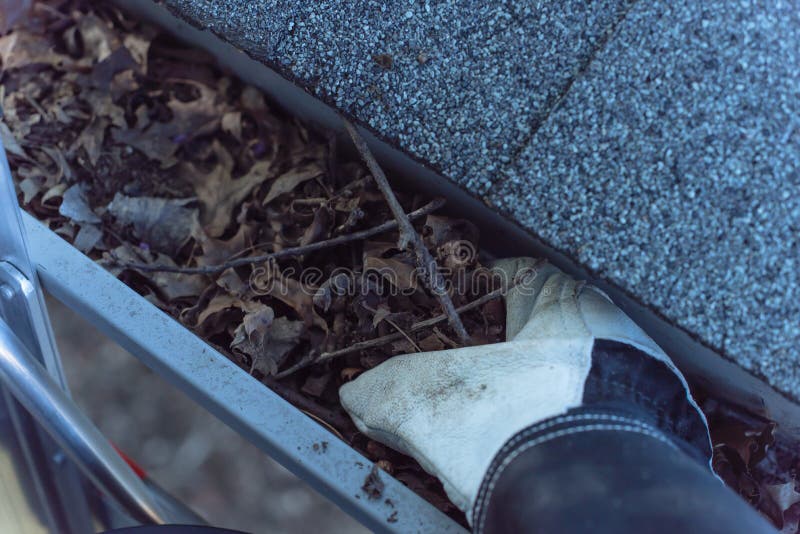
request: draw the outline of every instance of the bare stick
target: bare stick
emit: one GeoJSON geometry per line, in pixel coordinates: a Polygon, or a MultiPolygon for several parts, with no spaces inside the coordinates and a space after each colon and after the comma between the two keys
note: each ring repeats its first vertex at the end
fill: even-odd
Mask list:
{"type": "MultiPolygon", "coordinates": [[[[232,267],[264,262],[268,260],[301,255],[320,250],[363,239],[398,228],[398,221],[389,221],[375,227],[302,246],[288,248],[266,254],[235,259],[221,264],[198,267],[182,267],[159,264],[149,264],[124,261],[112,256],[112,260],[121,266],[145,272],[169,272],[189,274],[213,274],[232,267]]],[[[440,208],[445,204],[445,200],[440,198],[435,200],[412,212],[407,215],[409,219],[416,219],[429,214],[440,208]]]]}
{"type": "Polygon", "coordinates": [[[363,138],[349,121],[343,119],[345,127],[366,164],[388,204],[399,226],[399,234],[398,247],[402,250],[412,249],[415,255],[416,263],[423,276],[423,280],[439,301],[449,323],[458,335],[460,342],[466,345],[470,344],[470,338],[444,286],[444,281],[436,263],[421,238],[412,225],[395,195],[385,175],[372,154],[363,138]]]}

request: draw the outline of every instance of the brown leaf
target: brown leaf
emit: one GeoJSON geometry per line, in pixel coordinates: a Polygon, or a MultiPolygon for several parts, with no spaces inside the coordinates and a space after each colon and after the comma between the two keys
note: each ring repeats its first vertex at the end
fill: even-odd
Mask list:
{"type": "Polygon", "coordinates": [[[250,287],[256,294],[267,295],[277,299],[291,307],[298,315],[306,326],[317,326],[327,333],[328,329],[327,323],[316,313],[313,304],[313,295],[317,293],[317,288],[304,285],[299,281],[283,275],[278,267],[272,262],[267,262],[265,265],[254,270],[250,278],[250,287]]]}
{"type": "Polygon", "coordinates": [[[0,38],[0,60],[2,60],[2,70],[6,71],[40,63],[55,66],[72,61],[69,57],[57,53],[52,50],[52,45],[47,39],[24,30],[18,30],[0,38]]]}
{"type": "Polygon", "coordinates": [[[402,261],[392,258],[367,257],[364,261],[364,272],[373,271],[406,294],[408,292],[414,292],[419,286],[417,268],[402,261]]]}
{"type": "Polygon", "coordinates": [[[46,191],[42,197],[41,201],[43,204],[47,202],[52,199],[62,197],[67,188],[67,184],[61,183],[51,187],[46,191]]]}
{"type": "Polygon", "coordinates": [[[348,382],[354,379],[364,371],[364,369],[359,367],[348,367],[341,370],[340,376],[343,382],[348,382]]]}
{"type": "Polygon", "coordinates": [[[94,115],[89,123],[75,141],[70,151],[73,152],[81,148],[85,150],[92,166],[96,166],[100,156],[104,140],[106,128],[109,126],[109,122],[106,118],[94,115]]]}
{"type": "Polygon", "coordinates": [[[330,234],[330,229],[334,219],[334,215],[332,210],[325,206],[320,206],[315,212],[312,223],[304,232],[299,241],[299,245],[307,245],[328,238],[330,234]]]}
{"type": "Polygon", "coordinates": [[[78,29],[81,34],[85,52],[98,62],[102,61],[112,54],[120,45],[119,39],[107,23],[91,12],[80,17],[78,24],[78,29]]]}
{"type": "MultiPolygon", "coordinates": [[[[145,273],[146,277],[159,289],[168,302],[179,298],[190,297],[197,297],[208,285],[208,279],[203,275],[163,272],[156,272],[152,273],[145,273]]],[[[168,255],[157,253],[150,258],[147,253],[136,254],[131,247],[122,245],[112,251],[113,256],[123,262],[150,263],[175,266],[175,263],[168,255]]],[[[127,268],[115,261],[107,263],[106,267],[116,276],[127,268]]],[[[218,307],[209,313],[214,313],[224,308],[225,301],[219,300],[213,305],[218,307]]]]}
{"type": "Polygon", "coordinates": [[[315,397],[321,397],[331,380],[332,376],[330,373],[326,373],[319,375],[309,375],[306,379],[301,389],[302,392],[315,397]]]}
{"type": "Polygon", "coordinates": [[[118,73],[136,68],[138,66],[128,49],[124,47],[121,47],[116,49],[107,57],[95,65],[92,70],[91,79],[92,85],[103,91],[108,91],[112,80],[118,73]]]}
{"type": "Polygon", "coordinates": [[[332,302],[335,297],[347,294],[351,281],[350,276],[342,272],[338,272],[332,276],[320,286],[313,296],[313,302],[316,307],[321,309],[325,312],[328,310],[332,302]]]}
{"type": "Polygon", "coordinates": [[[185,82],[192,85],[200,95],[197,99],[187,102],[172,100],[167,104],[172,113],[172,119],[167,122],[156,122],[130,129],[115,128],[112,132],[113,139],[119,143],[130,145],[139,150],[148,157],[160,162],[162,168],[167,168],[178,162],[174,155],[181,145],[196,137],[210,133],[217,129],[225,104],[217,99],[217,92],[201,83],[185,82]]]}
{"type": "Polygon", "coordinates": [[[795,489],[795,480],[781,484],[769,485],[764,486],[766,492],[773,501],[778,507],[781,513],[785,512],[796,503],[800,502],[800,494],[795,489]]]}
{"type": "Polygon", "coordinates": [[[39,183],[30,177],[28,177],[21,181],[18,185],[19,189],[23,194],[23,203],[27,204],[41,191],[41,187],[39,183]]]}
{"type": "Polygon", "coordinates": [[[70,187],[63,195],[63,199],[59,209],[60,214],[78,223],[101,223],[100,219],[93,211],[86,200],[85,187],[81,184],[77,184],[70,187]]]}
{"type": "Polygon", "coordinates": [[[374,328],[382,321],[391,314],[391,310],[384,304],[380,304],[377,308],[373,317],[372,322],[374,328]]]}
{"type": "Polygon", "coordinates": [[[2,141],[3,146],[7,152],[27,159],[27,155],[18,142],[16,138],[4,121],[0,121],[0,141],[2,141]]]}
{"type": "Polygon", "coordinates": [[[103,231],[98,226],[90,224],[82,224],[78,233],[73,240],[73,246],[84,253],[89,253],[99,243],[103,236],[103,231]]]}
{"type": "Polygon", "coordinates": [[[231,346],[233,350],[250,356],[252,360],[252,369],[257,369],[267,375],[274,375],[289,353],[300,341],[299,337],[304,328],[301,321],[292,321],[284,317],[275,318],[273,309],[263,304],[258,304],[246,314],[241,325],[236,330],[231,346]]]}
{"type": "Polygon", "coordinates": [[[143,73],[147,72],[147,59],[149,48],[151,43],[150,39],[138,34],[132,33],[127,33],[123,39],[123,43],[130,53],[132,57],[139,66],[139,70],[143,73]]]}
{"type": "Polygon", "coordinates": [[[73,176],[73,172],[61,149],[53,146],[42,146],[40,150],[49,157],[55,167],[55,172],[49,172],[40,165],[39,167],[44,174],[48,176],[48,182],[53,184],[58,183],[63,177],[68,181],[72,181],[73,176]]]}
{"type": "Polygon", "coordinates": [[[431,334],[418,342],[419,347],[424,351],[437,351],[445,349],[445,344],[441,340],[436,334],[431,334]]]}
{"type": "Polygon", "coordinates": [[[323,174],[323,170],[321,166],[316,163],[310,163],[290,170],[278,177],[272,185],[263,203],[267,204],[279,196],[292,191],[300,184],[311,179],[317,178],[323,174]]]}
{"type": "Polygon", "coordinates": [[[219,293],[212,298],[208,303],[204,304],[200,301],[196,307],[185,309],[182,315],[190,319],[196,311],[197,313],[195,320],[188,319],[188,324],[197,328],[202,331],[207,331],[209,326],[205,323],[213,316],[228,309],[238,309],[246,312],[257,311],[261,305],[260,303],[241,299],[225,293],[219,293]]]}
{"type": "Polygon", "coordinates": [[[239,141],[241,141],[242,129],[241,118],[242,120],[242,115],[240,111],[232,111],[224,114],[221,121],[221,127],[223,131],[229,133],[239,141]]]}
{"type": "Polygon", "coordinates": [[[448,217],[436,215],[427,215],[422,234],[427,245],[431,248],[435,249],[450,241],[467,241],[477,246],[479,236],[479,232],[476,226],[472,223],[464,219],[456,219],[448,217]]]}
{"type": "Polygon", "coordinates": [[[266,109],[266,104],[264,100],[263,93],[256,88],[248,85],[242,91],[240,100],[243,107],[246,109],[253,111],[260,111],[266,109]]]}
{"type": "Polygon", "coordinates": [[[197,258],[198,265],[213,265],[225,262],[234,255],[239,253],[248,246],[251,242],[252,235],[257,231],[252,225],[242,224],[234,235],[230,238],[226,240],[214,239],[207,235],[203,229],[199,227],[194,237],[200,244],[203,251],[203,254],[197,258]]]}
{"type": "Polygon", "coordinates": [[[132,224],[138,238],[145,242],[152,248],[159,251],[173,254],[183,246],[192,236],[198,223],[198,209],[186,207],[195,199],[167,199],[151,197],[129,197],[118,192],[108,207],[108,211],[123,225],[132,224]]]}
{"type": "Polygon", "coordinates": [[[769,423],[756,430],[751,425],[736,421],[731,421],[724,426],[718,425],[712,433],[713,447],[726,447],[735,452],[739,459],[747,469],[765,457],[767,447],[774,442],[773,432],[775,427],[774,423],[769,423]]]}
{"type": "Polygon", "coordinates": [[[242,298],[247,293],[248,287],[247,285],[233,268],[228,268],[220,274],[216,281],[216,284],[230,294],[237,297],[242,298]]]}
{"type": "Polygon", "coordinates": [[[236,179],[232,176],[234,164],[229,152],[216,140],[213,145],[213,150],[217,157],[217,164],[211,172],[203,173],[190,163],[184,164],[181,168],[181,175],[188,181],[192,183],[201,205],[201,221],[206,232],[212,237],[219,237],[231,223],[231,215],[235,206],[242,202],[254,188],[266,180],[270,175],[271,161],[260,161],[255,164],[246,175],[236,179]]]}
{"type": "MultiPolygon", "coordinates": [[[[148,273],[150,278],[161,291],[168,302],[181,298],[192,297],[196,297],[203,292],[208,285],[208,279],[203,275],[182,273],[164,272],[157,272],[153,273],[148,273]]],[[[176,265],[167,255],[158,253],[154,262],[163,265],[176,265]]]]}

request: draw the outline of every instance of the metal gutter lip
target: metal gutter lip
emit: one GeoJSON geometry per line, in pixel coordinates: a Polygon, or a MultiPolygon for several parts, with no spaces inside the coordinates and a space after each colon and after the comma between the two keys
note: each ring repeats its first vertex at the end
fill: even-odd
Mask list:
{"type": "Polygon", "coordinates": [[[44,289],[73,309],[159,374],[180,388],[194,400],[323,494],[367,527],[377,532],[465,532],[463,528],[388,474],[379,472],[385,487],[379,499],[370,499],[361,487],[373,466],[371,462],[256,380],[250,377],[224,356],[143,298],[28,214],[22,213],[31,255],[44,289]]]}

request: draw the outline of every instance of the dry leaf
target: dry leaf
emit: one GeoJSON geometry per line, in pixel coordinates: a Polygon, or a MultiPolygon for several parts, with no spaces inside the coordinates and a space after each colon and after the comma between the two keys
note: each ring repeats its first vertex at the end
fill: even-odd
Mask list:
{"type": "Polygon", "coordinates": [[[270,174],[270,162],[264,161],[257,162],[246,175],[237,179],[233,178],[232,173],[234,166],[233,160],[228,151],[216,140],[213,145],[213,150],[217,157],[217,164],[210,173],[202,173],[192,164],[186,164],[182,166],[181,173],[183,177],[194,185],[194,189],[201,204],[201,221],[206,232],[212,237],[218,237],[223,234],[225,230],[231,222],[231,214],[234,208],[244,200],[254,188],[266,180],[270,174]]]}
{"type": "Polygon", "coordinates": [[[105,136],[105,129],[109,126],[109,122],[106,118],[94,115],[89,123],[76,140],[71,149],[71,153],[83,147],[93,167],[96,166],[100,156],[105,136]]]}
{"type": "Polygon", "coordinates": [[[256,229],[251,225],[241,224],[235,235],[227,240],[214,239],[207,235],[203,229],[199,227],[194,237],[198,242],[203,250],[203,254],[197,258],[198,265],[214,265],[226,261],[233,256],[239,253],[251,243],[251,236],[255,233],[256,229]]]}
{"type": "Polygon", "coordinates": [[[384,319],[391,314],[391,310],[385,304],[381,304],[377,308],[373,317],[372,322],[373,327],[375,327],[384,319]]]}
{"type": "Polygon", "coordinates": [[[89,253],[99,243],[103,236],[103,232],[98,226],[91,224],[83,224],[73,241],[73,246],[82,252],[89,253]]]}
{"type": "Polygon", "coordinates": [[[19,183],[18,186],[20,190],[23,194],[23,203],[28,204],[41,190],[41,186],[35,181],[29,177],[19,183]]]}
{"type": "Polygon", "coordinates": [[[82,223],[100,223],[101,219],[93,212],[86,199],[85,192],[85,187],[81,184],[77,184],[72,186],[64,192],[62,202],[59,208],[59,213],[75,222],[82,223]]]}
{"type": "Polygon", "coordinates": [[[306,286],[298,281],[283,275],[278,267],[273,262],[268,262],[264,267],[254,270],[250,280],[250,288],[259,295],[268,295],[283,302],[295,310],[298,315],[307,326],[317,326],[328,332],[327,324],[316,312],[313,305],[313,295],[317,293],[317,288],[306,286]]]}
{"type": "Polygon", "coordinates": [[[405,294],[413,292],[419,287],[417,268],[402,261],[392,258],[384,258],[369,256],[364,259],[364,269],[365,273],[373,271],[400,290],[405,294]]]}
{"type": "Polygon", "coordinates": [[[279,176],[272,185],[263,203],[267,204],[279,196],[292,191],[300,184],[311,179],[317,178],[323,174],[323,170],[317,163],[311,163],[291,170],[279,176]]]}
{"type": "Polygon", "coordinates": [[[117,192],[112,202],[108,206],[108,211],[123,225],[132,224],[138,238],[155,250],[173,254],[183,246],[193,234],[198,223],[198,209],[186,207],[196,199],[168,199],[149,197],[129,197],[117,192]]]}
{"type": "Polygon", "coordinates": [[[343,382],[348,382],[354,379],[364,371],[364,369],[357,367],[345,367],[340,373],[340,377],[343,382]]]}
{"type": "MultiPolygon", "coordinates": [[[[204,275],[164,272],[156,272],[154,273],[146,273],[147,278],[158,288],[167,302],[186,297],[197,297],[208,285],[208,280],[204,275]]],[[[127,268],[119,262],[127,263],[150,263],[174,266],[176,265],[170,257],[164,254],[156,253],[151,256],[144,251],[137,255],[129,246],[122,245],[110,252],[116,260],[110,261],[104,256],[103,265],[117,277],[127,268]]],[[[160,301],[154,304],[161,305],[160,301]]]]}
{"type": "Polygon", "coordinates": [[[338,272],[322,284],[313,296],[313,304],[324,311],[328,311],[334,297],[344,295],[348,293],[348,289],[351,281],[349,275],[342,272],[338,272]]]}
{"type": "Polygon", "coordinates": [[[7,152],[27,159],[27,155],[18,142],[14,135],[4,121],[0,121],[0,141],[7,152]]]}
{"type": "Polygon", "coordinates": [[[47,202],[52,199],[62,197],[67,188],[67,184],[61,183],[49,188],[44,194],[41,200],[43,204],[47,202]]]}
{"type": "Polygon", "coordinates": [[[48,182],[54,184],[59,182],[63,177],[68,181],[72,181],[73,175],[72,169],[64,155],[64,153],[59,148],[48,146],[41,147],[42,152],[49,157],[56,168],[55,172],[49,173],[45,169],[40,166],[40,170],[46,175],[48,176],[48,182]]]}
{"type": "MultiPolygon", "coordinates": [[[[204,275],[195,274],[164,272],[157,272],[155,273],[149,273],[149,277],[161,291],[168,303],[180,298],[197,297],[208,285],[208,280],[204,275]]],[[[163,265],[176,265],[168,256],[158,253],[153,263],[157,263],[163,265]]]]}
{"type": "Polygon", "coordinates": [[[718,426],[712,434],[714,447],[727,447],[735,452],[745,467],[749,467],[756,464],[765,457],[767,448],[774,442],[774,423],[764,424],[762,428],[756,430],[749,425],[739,422],[732,422],[725,426],[718,426]]]}
{"type": "Polygon", "coordinates": [[[445,345],[439,338],[436,334],[431,334],[426,337],[420,340],[418,344],[421,349],[426,352],[443,350],[445,347],[445,345]]]}
{"type": "Polygon", "coordinates": [[[785,512],[796,503],[800,502],[800,494],[795,489],[795,481],[790,481],[782,484],[768,485],[764,486],[767,493],[773,501],[778,507],[781,513],[785,512]]]}
{"type": "Polygon", "coordinates": [[[91,82],[93,86],[103,91],[108,92],[112,81],[117,74],[137,68],[138,65],[127,48],[121,47],[116,49],[107,57],[93,67],[91,77],[91,82]]]}
{"type": "Polygon", "coordinates": [[[257,369],[267,375],[274,375],[289,353],[299,342],[299,337],[304,328],[301,321],[292,321],[284,317],[275,318],[273,309],[263,304],[258,304],[255,308],[246,314],[241,325],[236,330],[231,346],[233,350],[250,356],[252,360],[252,369],[257,369]]]}
{"type": "Polygon", "coordinates": [[[172,119],[167,122],[154,122],[147,125],[137,125],[135,129],[113,128],[112,135],[115,141],[132,146],[150,158],[160,162],[163,169],[170,167],[177,163],[175,153],[181,145],[196,137],[213,132],[218,126],[225,103],[217,100],[217,93],[203,84],[191,82],[183,82],[195,87],[200,97],[189,102],[175,100],[169,101],[168,106],[172,113],[172,119]]]}
{"type": "Polygon", "coordinates": [[[246,283],[241,278],[233,268],[228,268],[220,274],[216,281],[216,284],[230,294],[237,297],[242,298],[247,293],[248,287],[246,283]]]}
{"type": "Polygon", "coordinates": [[[239,141],[241,141],[242,127],[241,121],[242,115],[240,111],[232,111],[224,114],[221,121],[221,126],[222,130],[229,133],[239,141]]]}
{"type": "Polygon", "coordinates": [[[316,375],[309,375],[306,379],[301,389],[302,392],[315,397],[321,397],[328,385],[331,381],[332,375],[328,373],[316,375]]]}
{"type": "Polygon", "coordinates": [[[243,107],[246,109],[253,111],[261,111],[266,109],[266,102],[265,104],[263,93],[254,87],[252,86],[246,86],[242,91],[240,100],[243,107]]]}
{"type": "Polygon", "coordinates": [[[300,245],[306,245],[329,238],[331,226],[334,220],[334,215],[333,210],[325,206],[320,206],[315,212],[312,223],[304,232],[299,242],[300,245]]]}
{"type": "Polygon", "coordinates": [[[80,17],[78,24],[78,28],[82,37],[84,48],[88,54],[98,62],[103,61],[113,53],[120,45],[119,39],[106,22],[102,20],[91,12],[80,17]]]}
{"type": "Polygon", "coordinates": [[[426,243],[431,248],[435,249],[451,241],[467,241],[477,246],[479,238],[479,231],[475,225],[469,221],[464,219],[456,219],[448,217],[436,215],[427,215],[422,233],[426,243]]]}
{"type": "Polygon", "coordinates": [[[244,300],[225,293],[219,293],[206,303],[199,301],[197,305],[183,311],[182,318],[185,318],[186,323],[202,332],[209,332],[213,325],[205,324],[215,315],[229,309],[237,309],[245,312],[245,313],[257,310],[262,305],[254,301],[244,300]]]}
{"type": "Polygon", "coordinates": [[[143,73],[147,72],[147,58],[151,40],[138,34],[130,33],[125,35],[123,40],[123,44],[128,50],[135,61],[139,66],[139,70],[143,73]]]}
{"type": "Polygon", "coordinates": [[[54,65],[70,62],[70,58],[52,51],[52,45],[46,40],[25,30],[18,30],[0,38],[0,60],[2,60],[2,70],[6,71],[40,63],[54,65]]]}

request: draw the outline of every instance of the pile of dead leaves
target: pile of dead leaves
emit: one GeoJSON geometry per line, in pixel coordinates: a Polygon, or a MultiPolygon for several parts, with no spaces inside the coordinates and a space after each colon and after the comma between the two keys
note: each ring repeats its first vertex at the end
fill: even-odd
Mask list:
{"type": "Polygon", "coordinates": [[[734,406],[708,398],[701,405],[710,426],[713,449],[713,468],[724,482],[763,514],[768,517],[783,534],[794,534],[798,532],[800,523],[800,494],[797,490],[797,477],[800,464],[796,451],[790,445],[775,437],[776,423],[755,417],[734,406]]]}
{"type": "MultiPolygon", "coordinates": [[[[81,250],[102,263],[131,287],[228,355],[247,372],[272,387],[445,510],[453,511],[434,479],[424,474],[415,462],[359,435],[338,405],[338,386],[397,354],[459,346],[447,320],[420,329],[418,323],[442,314],[438,301],[418,278],[413,252],[398,249],[398,231],[390,230],[336,246],[259,262],[225,266],[226,262],[307,246],[370,229],[393,220],[385,199],[362,164],[339,156],[336,138],[291,119],[267,103],[260,92],[221,72],[209,58],[131,20],[110,6],[67,0],[33,4],[26,20],[0,39],[3,117],[0,129],[24,207],[81,250]],[[132,264],[195,268],[195,272],[147,271],[132,264]],[[387,341],[351,351],[354,344],[385,337],[387,341]],[[313,364],[319,355],[332,355],[325,363],[313,364]]],[[[446,281],[460,284],[464,291],[452,291],[453,305],[461,307],[495,289],[491,280],[475,278],[483,268],[477,260],[478,233],[471,223],[425,212],[426,198],[397,193],[405,212],[424,209],[414,224],[446,274],[446,281]]],[[[496,298],[460,315],[474,343],[488,343],[503,339],[503,304],[496,298]]]]}

